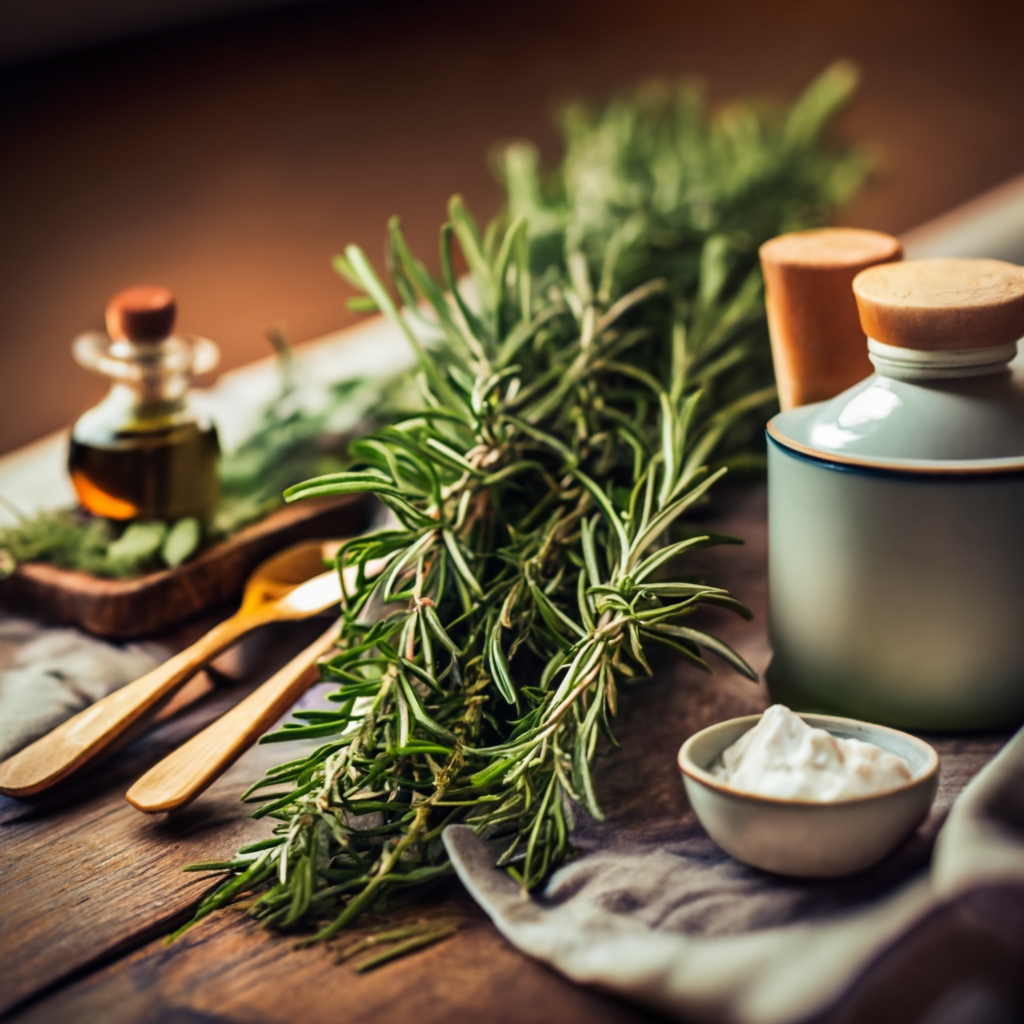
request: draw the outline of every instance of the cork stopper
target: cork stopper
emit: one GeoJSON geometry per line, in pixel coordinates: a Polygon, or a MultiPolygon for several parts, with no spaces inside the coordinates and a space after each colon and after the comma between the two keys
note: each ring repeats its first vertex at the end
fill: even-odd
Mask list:
{"type": "Polygon", "coordinates": [[[176,313],[176,304],[173,294],[167,288],[156,286],[138,286],[119,291],[109,302],[106,311],[106,325],[110,337],[115,340],[127,339],[134,342],[156,342],[167,338],[173,330],[176,313]]]}
{"type": "Polygon", "coordinates": [[[995,259],[935,258],[870,268],[859,274],[853,284],[862,327],[867,336],[884,345],[927,352],[980,349],[1012,345],[1024,335],[1024,268],[995,259]]]}
{"type": "Polygon", "coordinates": [[[830,228],[790,233],[768,241],[760,250],[775,371],[782,411],[835,396],[873,372],[852,289],[853,280],[861,271],[879,264],[889,264],[902,258],[902,246],[896,238],[880,232],[848,228],[830,228]]]}

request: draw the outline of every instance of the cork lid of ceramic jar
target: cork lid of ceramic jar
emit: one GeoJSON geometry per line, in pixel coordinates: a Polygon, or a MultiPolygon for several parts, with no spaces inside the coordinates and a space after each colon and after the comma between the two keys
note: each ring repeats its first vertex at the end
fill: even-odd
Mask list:
{"type": "Polygon", "coordinates": [[[975,349],[1015,344],[1024,334],[1024,268],[998,260],[938,258],[872,267],[859,273],[852,283],[862,327],[867,337],[885,345],[923,351],[975,349]]]}
{"type": "Polygon", "coordinates": [[[807,455],[867,468],[946,473],[1024,471],[1024,362],[1017,358],[1017,341],[1024,336],[1024,268],[997,260],[941,258],[880,265],[859,272],[852,286],[875,374],[830,400],[783,413],[769,424],[769,435],[779,443],[807,455]]]}

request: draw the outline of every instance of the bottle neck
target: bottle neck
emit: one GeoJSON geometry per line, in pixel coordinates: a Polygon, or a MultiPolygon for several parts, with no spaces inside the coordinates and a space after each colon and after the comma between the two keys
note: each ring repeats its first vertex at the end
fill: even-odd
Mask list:
{"type": "Polygon", "coordinates": [[[206,339],[180,334],[157,342],[137,342],[124,339],[111,340],[100,332],[91,332],[78,337],[73,344],[73,354],[80,365],[109,377],[117,384],[134,390],[141,406],[157,405],[178,406],[184,401],[193,373],[204,373],[216,365],[219,355],[218,346],[206,339]]]}
{"type": "Polygon", "coordinates": [[[1008,363],[1017,356],[1017,343],[982,348],[929,351],[903,348],[884,344],[868,337],[868,350],[869,358],[879,374],[886,377],[909,381],[955,379],[981,376],[1003,371],[1008,363]]]}
{"type": "Polygon", "coordinates": [[[144,395],[138,386],[114,381],[105,397],[97,406],[85,413],[79,422],[87,422],[92,426],[99,423],[114,433],[125,431],[133,433],[167,430],[195,418],[185,394],[175,398],[144,395]]]}

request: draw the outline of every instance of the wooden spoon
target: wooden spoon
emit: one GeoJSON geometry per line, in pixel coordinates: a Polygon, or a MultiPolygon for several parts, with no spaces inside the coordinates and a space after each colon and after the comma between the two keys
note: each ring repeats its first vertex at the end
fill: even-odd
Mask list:
{"type": "MultiPolygon", "coordinates": [[[[149,813],[167,811],[185,805],[202,793],[242,755],[298,698],[318,678],[314,668],[318,659],[333,647],[338,637],[340,622],[335,622],[328,630],[237,705],[154,766],[129,789],[125,799],[139,810],[149,813]]],[[[388,559],[376,559],[366,564],[366,576],[373,577],[384,568],[388,559]]],[[[348,593],[355,583],[357,566],[344,569],[345,588],[348,593]]]]}
{"type": "Polygon", "coordinates": [[[314,667],[318,658],[333,647],[339,635],[339,623],[335,622],[326,632],[241,702],[150,769],[127,791],[126,800],[140,810],[149,813],[167,811],[187,804],[201,793],[237,760],[301,695],[317,677],[314,667]]]}
{"type": "MultiPolygon", "coordinates": [[[[335,570],[323,572],[325,543],[313,541],[295,545],[263,562],[248,579],[240,609],[190,646],[144,676],[100,699],[0,765],[0,793],[14,797],[28,797],[47,789],[105,751],[130,728],[145,725],[193,674],[247,633],[270,622],[308,618],[339,603],[341,583],[335,570]]],[[[337,549],[337,544],[328,542],[327,556],[337,549]]]]}

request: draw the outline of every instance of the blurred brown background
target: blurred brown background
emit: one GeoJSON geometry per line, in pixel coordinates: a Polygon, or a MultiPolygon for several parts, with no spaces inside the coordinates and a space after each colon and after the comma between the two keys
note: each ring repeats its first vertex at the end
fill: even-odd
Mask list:
{"type": "Polygon", "coordinates": [[[181,325],[219,340],[227,369],[266,354],[265,328],[282,323],[296,342],[316,337],[353,320],[328,258],[350,240],[379,255],[387,216],[400,213],[416,247],[433,254],[447,196],[460,190],[479,216],[494,213],[500,196],[485,163],[486,150],[496,138],[532,136],[551,160],[558,151],[549,113],[553,102],[571,95],[603,96],[649,75],[703,75],[714,99],[752,92],[792,94],[836,56],[853,57],[865,75],[862,89],[841,130],[878,144],[886,175],[844,218],[847,223],[900,232],[1024,170],[1024,3],[992,0],[836,1],[526,0],[513,4],[395,1],[388,3],[290,4],[114,41],[32,58],[15,53],[0,70],[0,226],[0,453],[64,425],[101,396],[105,385],[70,362],[69,341],[81,329],[101,326],[104,302],[115,290],[139,282],[165,283],[178,293],[181,325]]]}

